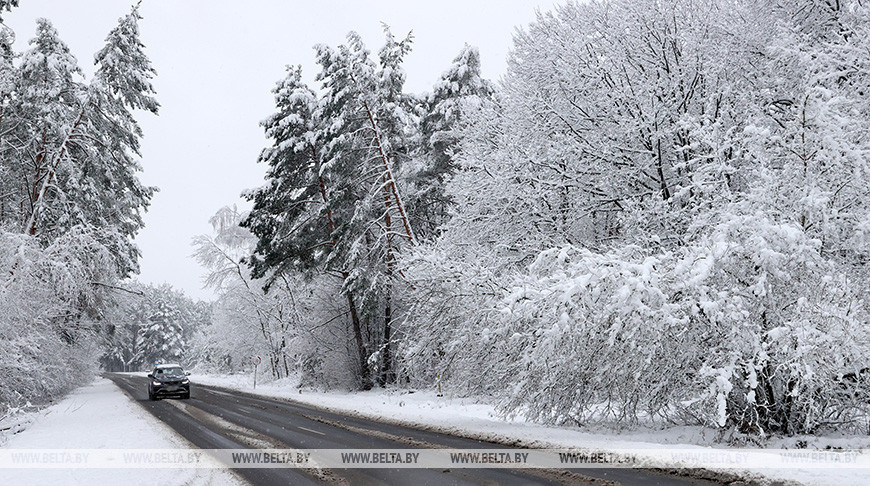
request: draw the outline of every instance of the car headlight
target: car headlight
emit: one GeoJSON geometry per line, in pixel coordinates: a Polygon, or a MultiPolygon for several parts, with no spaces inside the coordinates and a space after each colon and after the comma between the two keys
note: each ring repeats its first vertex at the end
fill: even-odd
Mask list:
{"type": "Polygon", "coordinates": [[[152,385],[157,386],[161,385],[162,383],[158,381],[154,381],[153,380],[152,385]]]}

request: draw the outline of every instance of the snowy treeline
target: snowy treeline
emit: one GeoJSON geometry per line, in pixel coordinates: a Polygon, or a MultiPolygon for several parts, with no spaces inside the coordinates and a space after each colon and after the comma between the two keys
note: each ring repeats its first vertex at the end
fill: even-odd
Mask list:
{"type": "MultiPolygon", "coordinates": [[[[106,37],[105,46],[94,55],[95,74],[86,80],[76,60],[49,21],[41,18],[27,50],[21,54],[13,50],[14,32],[0,23],[0,366],[5,380],[0,390],[0,413],[30,402],[35,404],[51,398],[79,383],[93,368],[99,353],[99,324],[117,292],[118,281],[138,271],[138,252],[131,239],[142,226],[141,213],[146,209],[155,189],[143,186],[137,178],[140,129],[133,115],[134,110],[158,111],[150,81],[154,73],[139,40],[137,9],[130,11],[106,37]]],[[[0,2],[0,14],[16,5],[17,1],[0,2]]]]}
{"type": "MultiPolygon", "coordinates": [[[[256,312],[265,338],[263,318],[279,300],[291,307],[275,323],[269,349],[281,363],[321,382],[349,376],[359,388],[392,383],[426,387],[438,382],[454,392],[491,396],[505,412],[553,423],[664,421],[732,427],[745,432],[811,432],[827,426],[866,427],[870,397],[870,317],[867,300],[870,263],[870,5],[855,1],[616,0],[568,3],[540,16],[516,35],[507,73],[498,86],[481,79],[476,49],[465,48],[427,96],[404,93],[401,63],[412,41],[390,35],[374,57],[354,33],[339,47],[316,46],[319,89],[308,88],[296,67],[275,88],[277,112],[262,123],[271,142],[259,157],[269,167],[266,185],[248,193],[255,206],[248,216],[234,215],[249,232],[223,271],[238,274],[235,294],[256,312]]],[[[222,328],[249,334],[255,326],[229,317],[222,328]]]]}
{"type": "Polygon", "coordinates": [[[103,369],[107,371],[137,371],[150,368],[157,362],[177,362],[183,364],[194,361],[195,357],[190,355],[195,333],[209,324],[211,316],[211,307],[208,303],[194,301],[181,292],[166,284],[158,286],[126,282],[126,293],[116,295],[112,306],[105,311],[102,322],[103,353],[100,360],[103,369]]]}

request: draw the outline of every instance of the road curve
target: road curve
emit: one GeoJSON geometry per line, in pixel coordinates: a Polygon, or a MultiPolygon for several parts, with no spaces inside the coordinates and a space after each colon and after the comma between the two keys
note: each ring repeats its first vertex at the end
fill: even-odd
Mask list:
{"type": "MultiPolygon", "coordinates": [[[[247,448],[302,449],[409,449],[424,447],[444,447],[460,449],[505,449],[501,445],[343,415],[286,400],[266,398],[192,383],[190,400],[169,399],[150,402],[147,395],[147,378],[126,374],[107,373],[106,377],[110,379],[149,412],[196,446],[203,449],[243,449],[247,448]]],[[[336,469],[317,471],[289,468],[241,468],[234,471],[254,485],[348,484],[353,485],[496,485],[567,484],[645,486],[685,485],[708,486],[716,483],[632,469],[586,469],[570,471],[487,469],[336,469]]]]}

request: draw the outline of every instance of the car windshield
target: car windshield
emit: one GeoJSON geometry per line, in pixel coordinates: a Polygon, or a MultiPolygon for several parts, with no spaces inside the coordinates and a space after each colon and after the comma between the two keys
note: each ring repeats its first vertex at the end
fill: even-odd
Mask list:
{"type": "Polygon", "coordinates": [[[156,370],[156,376],[160,377],[169,378],[176,378],[185,376],[184,371],[179,367],[175,367],[171,368],[160,368],[156,370]]]}

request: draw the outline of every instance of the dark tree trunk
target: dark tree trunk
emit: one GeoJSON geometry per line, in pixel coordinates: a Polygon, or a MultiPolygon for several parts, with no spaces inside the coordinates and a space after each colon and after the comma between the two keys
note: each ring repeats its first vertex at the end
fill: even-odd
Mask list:
{"type": "MultiPolygon", "coordinates": [[[[358,313],[351,293],[347,290],[346,295],[350,313],[355,342],[357,349],[360,369],[359,374],[360,385],[361,389],[366,390],[371,389],[373,385],[368,366],[366,353],[362,335],[361,325],[358,313]]],[[[343,273],[343,277],[346,281],[348,277],[348,273],[343,273]]]]}
{"type": "Polygon", "coordinates": [[[379,380],[379,385],[384,386],[395,382],[395,371],[393,365],[391,343],[392,335],[391,323],[392,319],[391,296],[392,285],[390,284],[387,289],[384,316],[385,320],[384,327],[384,337],[383,356],[382,369],[379,380]]]}

